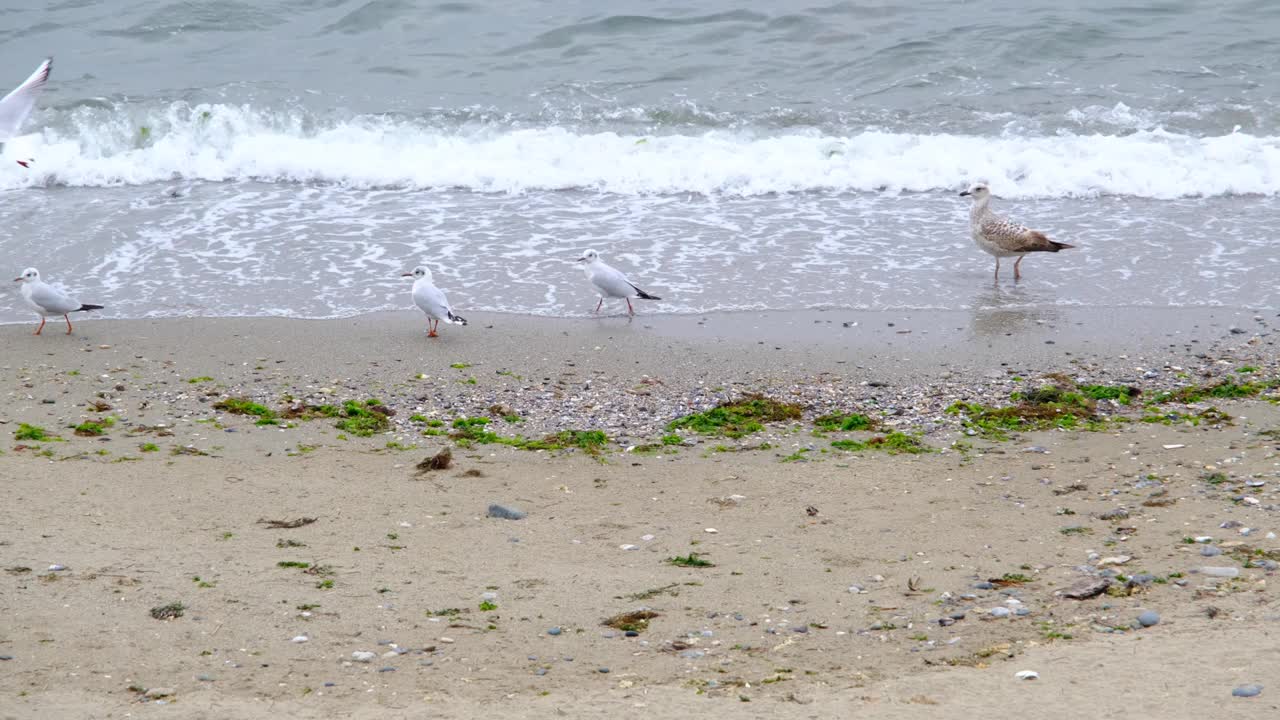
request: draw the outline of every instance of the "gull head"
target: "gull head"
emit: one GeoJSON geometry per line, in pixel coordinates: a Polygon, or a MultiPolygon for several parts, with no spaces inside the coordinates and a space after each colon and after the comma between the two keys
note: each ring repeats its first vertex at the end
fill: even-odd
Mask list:
{"type": "Polygon", "coordinates": [[[402,273],[402,277],[412,277],[416,279],[426,278],[430,283],[432,277],[430,270],[423,266],[419,266],[410,272],[402,273]]]}
{"type": "Polygon", "coordinates": [[[20,276],[14,279],[15,282],[36,282],[40,280],[40,275],[37,269],[33,268],[27,268],[20,276]]]}
{"type": "Polygon", "coordinates": [[[599,259],[599,255],[597,251],[589,249],[583,252],[583,255],[576,261],[581,262],[594,262],[599,259]]]}
{"type": "Polygon", "coordinates": [[[972,185],[967,189],[961,192],[959,196],[970,196],[976,201],[984,199],[990,196],[990,191],[988,185],[980,182],[972,185]]]}

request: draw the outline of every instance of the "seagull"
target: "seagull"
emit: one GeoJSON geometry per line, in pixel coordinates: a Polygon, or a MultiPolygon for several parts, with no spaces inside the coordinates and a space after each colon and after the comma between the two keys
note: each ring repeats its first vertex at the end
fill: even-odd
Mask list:
{"type": "Polygon", "coordinates": [[[594,312],[598,314],[605,298],[622,298],[626,300],[629,314],[634,317],[635,313],[630,301],[632,297],[649,300],[661,300],[661,298],[649,294],[630,282],[622,272],[600,260],[598,252],[594,250],[586,250],[578,262],[586,263],[583,268],[585,275],[602,298],[594,312]]]}
{"type": "Polygon", "coordinates": [[[468,321],[454,313],[444,292],[434,285],[430,270],[420,265],[411,272],[403,273],[402,277],[414,277],[412,296],[415,303],[429,318],[429,332],[428,337],[438,337],[437,330],[439,321],[444,321],[466,326],[468,321]]]}
{"type": "Polygon", "coordinates": [[[83,304],[44,282],[35,268],[28,268],[14,281],[22,283],[21,294],[26,303],[42,317],[40,325],[34,334],[40,335],[48,316],[63,315],[68,327],[67,334],[72,334],[72,327],[68,313],[103,309],[102,305],[83,304]]]}
{"type": "MultiPolygon", "coordinates": [[[[0,151],[3,150],[4,143],[16,136],[21,126],[32,110],[48,79],[51,68],[52,58],[47,58],[27,80],[0,100],[0,151]]],[[[29,168],[32,159],[16,161],[25,168],[29,168]]]]}
{"type": "Polygon", "coordinates": [[[1069,244],[1051,240],[1042,233],[1012,222],[996,214],[989,209],[990,191],[985,183],[976,183],[959,195],[972,197],[973,202],[970,213],[970,225],[973,238],[978,247],[996,257],[995,279],[998,280],[1001,257],[1017,257],[1014,267],[1014,280],[1021,279],[1019,265],[1025,255],[1032,252],[1055,252],[1076,247],[1069,244]]]}

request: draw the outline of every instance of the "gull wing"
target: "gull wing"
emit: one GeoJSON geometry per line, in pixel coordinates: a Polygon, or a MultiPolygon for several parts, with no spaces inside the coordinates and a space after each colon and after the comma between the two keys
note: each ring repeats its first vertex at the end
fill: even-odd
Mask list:
{"type": "Polygon", "coordinates": [[[19,129],[34,107],[49,77],[52,59],[45,60],[27,80],[0,100],[0,144],[7,141],[18,134],[19,129]]]}

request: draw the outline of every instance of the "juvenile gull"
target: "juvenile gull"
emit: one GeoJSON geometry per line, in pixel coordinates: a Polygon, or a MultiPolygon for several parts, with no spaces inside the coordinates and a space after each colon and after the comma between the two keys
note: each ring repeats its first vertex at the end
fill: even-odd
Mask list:
{"type": "Polygon", "coordinates": [[[981,249],[996,257],[995,279],[998,280],[1001,257],[1017,257],[1014,267],[1015,280],[1020,279],[1019,265],[1025,255],[1032,252],[1055,252],[1076,246],[1051,240],[1042,233],[1012,222],[992,212],[989,207],[991,195],[987,184],[979,183],[960,193],[961,196],[969,196],[973,199],[970,215],[971,232],[975,242],[981,249]]]}
{"type": "Polygon", "coordinates": [[[431,272],[426,267],[418,266],[411,272],[405,273],[401,276],[415,278],[412,291],[412,296],[415,303],[429,318],[429,332],[428,337],[438,337],[437,330],[439,321],[444,321],[465,326],[468,321],[454,313],[444,292],[434,285],[431,272]]]}
{"type": "Polygon", "coordinates": [[[14,281],[22,283],[21,294],[25,302],[43,318],[35,334],[40,335],[48,316],[63,315],[68,327],[67,334],[72,334],[72,325],[69,319],[69,313],[73,312],[103,309],[101,305],[83,304],[44,282],[35,268],[28,268],[14,281]]]}
{"type": "MultiPolygon", "coordinates": [[[[0,100],[0,152],[5,143],[17,135],[20,127],[32,110],[49,77],[52,59],[45,60],[27,80],[0,100]]],[[[28,167],[32,160],[17,160],[22,167],[28,167]]]]}
{"type": "Polygon", "coordinates": [[[599,254],[594,250],[586,250],[578,262],[584,262],[584,273],[601,298],[594,313],[599,313],[604,300],[608,298],[621,298],[625,300],[630,315],[634,316],[635,312],[630,302],[631,297],[650,300],[661,300],[661,298],[648,294],[629,281],[623,273],[599,259],[599,254]]]}

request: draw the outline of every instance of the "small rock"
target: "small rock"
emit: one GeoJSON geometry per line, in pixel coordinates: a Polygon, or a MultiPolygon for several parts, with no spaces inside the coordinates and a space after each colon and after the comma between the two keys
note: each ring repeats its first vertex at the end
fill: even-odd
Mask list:
{"type": "Polygon", "coordinates": [[[619,549],[626,551],[630,551],[639,549],[639,546],[632,544],[624,544],[619,546],[619,549]]]}
{"type": "Polygon", "coordinates": [[[596,671],[603,674],[607,674],[611,672],[609,667],[599,667],[596,671]]]}
{"type": "Polygon", "coordinates": [[[1219,527],[1222,529],[1234,529],[1238,528],[1243,527],[1243,523],[1235,520],[1230,520],[1222,522],[1219,527]]]}
{"type": "Polygon", "coordinates": [[[392,672],[396,671],[396,667],[387,666],[379,668],[378,672],[383,673],[388,672],[392,672]]]}
{"type": "Polygon", "coordinates": [[[994,589],[994,585],[992,583],[983,581],[983,582],[974,583],[973,588],[981,590],[989,590],[994,589]]]}
{"type": "Polygon", "coordinates": [[[159,687],[148,689],[144,694],[145,697],[150,698],[163,698],[172,696],[175,692],[173,688],[159,687]]]}
{"type": "Polygon", "coordinates": [[[309,637],[305,635],[299,635],[292,638],[290,642],[297,643],[304,643],[309,641],[309,637]]]}
{"type": "Polygon", "coordinates": [[[990,610],[990,616],[997,618],[1005,618],[1010,616],[1011,612],[1008,608],[1002,607],[998,607],[990,610]]]}
{"type": "Polygon", "coordinates": [[[547,634],[551,636],[557,636],[561,635],[563,631],[560,627],[553,627],[547,630],[547,634]]]}
{"type": "Polygon", "coordinates": [[[514,508],[510,508],[499,504],[492,504],[488,506],[487,516],[493,518],[512,520],[521,520],[527,517],[526,513],[514,508]]]}
{"type": "Polygon", "coordinates": [[[1212,577],[1231,578],[1239,577],[1240,572],[1239,568],[1233,567],[1222,567],[1206,566],[1199,569],[1202,574],[1212,577]]]}
{"type": "Polygon", "coordinates": [[[847,591],[853,594],[858,594],[864,592],[860,586],[856,585],[850,585],[847,591]]]}
{"type": "Polygon", "coordinates": [[[1200,554],[1205,557],[1214,557],[1222,554],[1222,550],[1218,547],[1210,545],[1201,546],[1200,554]]]}
{"type": "Polygon", "coordinates": [[[1015,673],[1015,678],[1019,680],[1036,680],[1040,678],[1038,672],[1029,670],[1023,670],[1015,673]]]}
{"type": "Polygon", "coordinates": [[[1234,688],[1232,692],[1232,696],[1237,697],[1255,697],[1261,694],[1263,686],[1259,684],[1250,684],[1234,688]]]}
{"type": "Polygon", "coordinates": [[[1118,556],[1112,556],[1103,558],[1096,563],[1100,567],[1111,565],[1120,565],[1128,563],[1132,559],[1131,556],[1125,555],[1120,555],[1118,556]]]}
{"type": "Polygon", "coordinates": [[[1040,446],[1030,446],[1023,449],[1023,453],[1032,453],[1047,454],[1050,452],[1047,448],[1040,446]]]}
{"type": "Polygon", "coordinates": [[[57,564],[48,566],[48,570],[55,572],[65,571],[67,568],[63,565],[57,564]]]}
{"type": "Polygon", "coordinates": [[[1130,517],[1130,512],[1124,508],[1120,508],[1105,512],[1099,515],[1099,519],[1108,521],[1126,519],[1130,517]]]}
{"type": "Polygon", "coordinates": [[[195,676],[197,680],[203,682],[212,682],[215,680],[213,676],[203,674],[195,676]]]}
{"type": "Polygon", "coordinates": [[[1138,616],[1137,621],[1143,627],[1152,627],[1160,622],[1160,618],[1159,614],[1153,611],[1145,611],[1138,616]]]}
{"type": "Polygon", "coordinates": [[[351,658],[357,662],[366,663],[372,662],[377,657],[376,653],[368,651],[354,651],[351,658]]]}
{"type": "Polygon", "coordinates": [[[0,661],[9,661],[14,659],[14,656],[10,655],[0,655],[0,661]]]}
{"type": "Polygon", "coordinates": [[[1063,596],[1070,599],[1084,600],[1098,596],[1107,590],[1110,586],[1112,582],[1110,578],[1089,578],[1079,582],[1063,591],[1063,596]]]}

